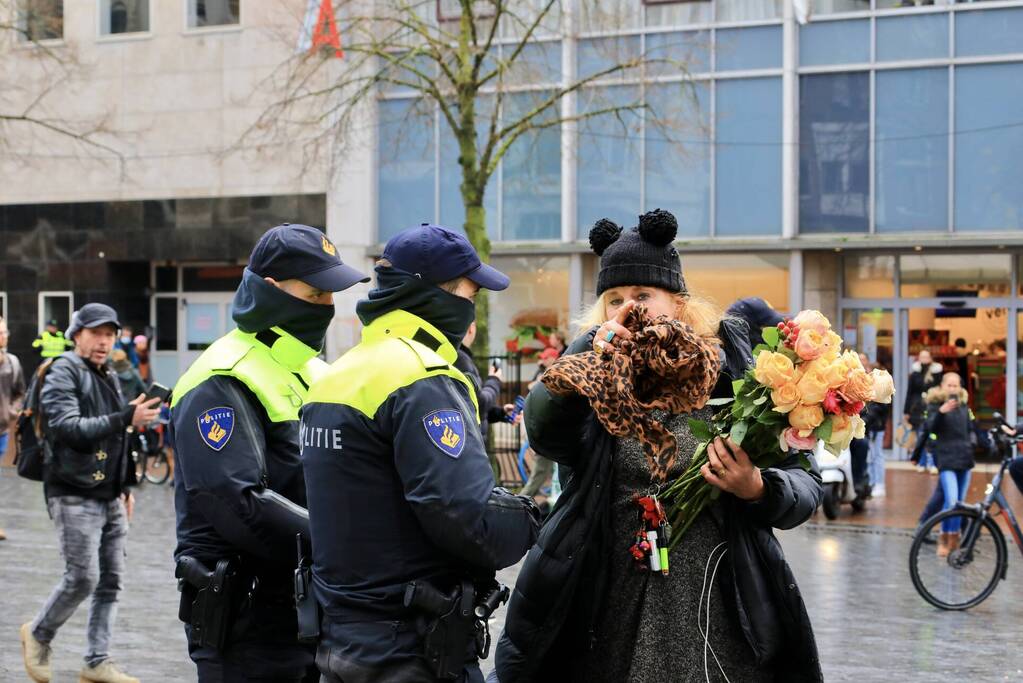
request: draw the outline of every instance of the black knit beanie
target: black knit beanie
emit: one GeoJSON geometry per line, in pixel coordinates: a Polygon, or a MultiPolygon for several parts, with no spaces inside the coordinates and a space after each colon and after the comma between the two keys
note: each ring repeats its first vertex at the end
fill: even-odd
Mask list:
{"type": "Polygon", "coordinates": [[[639,226],[625,231],[607,218],[597,221],[589,233],[590,248],[601,258],[596,291],[598,296],[609,289],[621,286],[653,286],[675,293],[686,293],[686,288],[678,252],[672,245],[677,233],[677,221],[671,213],[658,208],[639,217],[639,226]]]}

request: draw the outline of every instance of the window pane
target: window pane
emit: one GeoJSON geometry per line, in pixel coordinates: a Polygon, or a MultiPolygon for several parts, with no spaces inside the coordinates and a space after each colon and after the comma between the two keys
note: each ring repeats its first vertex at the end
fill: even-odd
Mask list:
{"type": "Polygon", "coordinates": [[[781,17],[781,8],[782,0],[720,0],[715,3],[719,21],[748,21],[777,18],[781,17]]]}
{"type": "Polygon", "coordinates": [[[698,83],[692,88],[684,84],[662,84],[648,86],[646,95],[649,108],[645,140],[646,150],[644,160],[645,186],[645,208],[662,208],[672,212],[678,220],[680,236],[708,235],[710,218],[710,161],[711,155],[710,122],[710,87],[705,83],[698,83]]]}
{"type": "Polygon", "coordinates": [[[100,34],[105,35],[136,32],[144,32],[149,30],[149,0],[100,0],[100,34]]]}
{"type": "Polygon", "coordinates": [[[645,19],[647,27],[660,27],[683,26],[694,24],[710,24],[713,19],[712,2],[665,2],[663,3],[647,3],[645,9],[645,19]]]}
{"type": "Polygon", "coordinates": [[[956,56],[968,56],[1023,52],[1023,9],[1002,9],[998,10],[956,12],[956,56]]]}
{"type": "Polygon", "coordinates": [[[856,21],[831,21],[805,24],[799,28],[800,40],[799,46],[800,64],[806,66],[852,63],[865,63],[870,61],[870,20],[858,20],[856,21]]]}
{"type": "Polygon", "coordinates": [[[779,25],[739,29],[719,29],[716,35],[716,67],[718,71],[773,68],[779,68],[782,64],[782,29],[779,25]]]}
{"type": "Polygon", "coordinates": [[[876,77],[876,106],[875,141],[876,195],[875,224],[878,232],[915,230],[934,231],[948,230],[948,71],[944,68],[935,69],[880,71],[876,77]]]}
{"type": "Polygon", "coordinates": [[[379,222],[379,241],[383,242],[406,228],[435,219],[434,193],[435,173],[433,116],[421,110],[422,105],[416,100],[384,100],[379,102],[379,148],[378,152],[379,222]]]}
{"type": "MultiPolygon", "coordinates": [[[[620,37],[588,39],[579,41],[577,50],[578,74],[579,78],[586,78],[628,62],[639,58],[641,54],[640,37],[634,35],[620,37]]],[[[621,79],[626,76],[638,76],[636,68],[627,71],[621,70],[602,78],[621,79]]]]}
{"type": "Polygon", "coordinates": [[[214,303],[191,303],[186,305],[186,344],[188,350],[205,350],[222,335],[223,322],[221,316],[223,305],[214,303]]]}
{"type": "Polygon", "coordinates": [[[859,298],[885,298],[895,296],[894,286],[895,256],[891,255],[867,255],[863,256],[847,256],[844,260],[844,296],[859,298]]]}
{"type": "Polygon", "coordinates": [[[869,80],[867,72],[802,76],[800,90],[800,231],[805,233],[824,232],[867,232],[869,223],[868,207],[869,177],[869,80]]]}
{"type": "Polygon", "coordinates": [[[19,34],[19,39],[25,41],[37,41],[63,38],[63,0],[20,0],[18,4],[18,26],[23,33],[19,34]]]}
{"type": "MultiPolygon", "coordinates": [[[[451,128],[443,118],[439,121],[440,131],[440,220],[443,225],[459,232],[464,232],[465,210],[461,193],[462,171],[458,162],[459,149],[451,128]]],[[[495,172],[489,180],[484,197],[485,220],[488,234],[491,239],[498,239],[497,187],[499,175],[495,172]]],[[[492,101],[488,99],[478,99],[476,104],[477,154],[484,145],[492,110],[492,101]]]]}
{"type": "Polygon", "coordinates": [[[208,26],[239,24],[239,0],[188,0],[188,27],[193,28],[208,26]]]}
{"type": "Polygon", "coordinates": [[[1023,156],[1023,129],[1018,124],[1023,105],[1023,64],[998,64],[957,67],[955,80],[956,94],[955,128],[955,230],[1013,230],[1023,228],[1023,185],[1019,180],[1020,160],[1023,156]]]}
{"type": "Polygon", "coordinates": [[[616,30],[625,30],[638,27],[642,18],[641,12],[642,6],[638,0],[587,0],[578,4],[579,30],[583,33],[606,32],[616,30]]]}
{"type": "MultiPolygon", "coordinates": [[[[624,111],[616,115],[608,113],[579,122],[579,146],[577,158],[577,226],[582,238],[596,220],[606,217],[621,225],[631,221],[640,213],[640,170],[641,120],[639,112],[624,111]]],[[[579,95],[580,114],[618,106],[626,106],[632,103],[640,104],[641,96],[639,89],[634,87],[590,88],[579,95]]]]}
{"type": "Polygon", "coordinates": [[[43,324],[46,325],[51,321],[55,321],[58,330],[66,330],[70,324],[71,298],[66,295],[43,295],[43,324]]]}
{"type": "MultiPolygon", "coordinates": [[[[693,73],[709,72],[711,68],[710,53],[710,31],[676,32],[647,34],[645,46],[647,63],[646,72],[649,76],[674,75],[684,72],[693,73]]],[[[685,4],[703,4],[701,3],[681,3],[685,4]]]]}
{"type": "Polygon", "coordinates": [[[162,351],[173,351],[178,349],[178,298],[156,298],[156,311],[155,350],[162,351]]]}
{"type": "MultiPolygon", "coordinates": [[[[536,42],[527,44],[511,64],[506,65],[508,69],[507,79],[509,83],[522,84],[556,83],[561,81],[562,57],[560,41],[552,42],[536,42]]],[[[502,47],[503,59],[509,60],[514,50],[514,45],[502,47]]]]}
{"type": "Polygon", "coordinates": [[[1013,258],[1008,254],[993,254],[972,253],[968,254],[907,254],[899,257],[901,297],[935,297],[961,295],[970,295],[985,298],[1010,295],[1011,262],[1013,258]]]}
{"type": "Polygon", "coordinates": [[[716,235],[774,234],[781,232],[781,78],[776,78],[723,80],[717,84],[716,138],[716,235]]]}
{"type": "Polygon", "coordinates": [[[816,0],[812,4],[812,13],[815,15],[822,15],[860,11],[866,11],[870,9],[870,0],[816,0]]]}
{"type": "Polygon", "coordinates": [[[944,57],[948,55],[949,46],[948,31],[948,15],[943,13],[897,17],[877,18],[877,61],[887,61],[944,57]]]}
{"type": "Polygon", "coordinates": [[[182,287],[184,292],[233,292],[240,286],[244,266],[214,266],[184,267],[182,274],[182,287]]]}
{"type": "MultiPolygon", "coordinates": [[[[525,133],[510,147],[503,160],[502,181],[502,236],[504,240],[559,239],[561,235],[561,192],[560,125],[525,133]]],[[[551,94],[544,92],[514,94],[506,99],[505,125],[512,123],[551,94]]],[[[556,117],[558,112],[555,108],[540,119],[556,117]]]]}
{"type": "Polygon", "coordinates": [[[723,310],[739,299],[756,296],[764,299],[775,309],[784,312],[788,310],[788,274],[789,254],[773,253],[747,254],[730,253],[712,254],[682,254],[682,264],[687,286],[692,292],[716,302],[723,310]],[[723,277],[722,273],[727,273],[729,277],[723,277]]]}

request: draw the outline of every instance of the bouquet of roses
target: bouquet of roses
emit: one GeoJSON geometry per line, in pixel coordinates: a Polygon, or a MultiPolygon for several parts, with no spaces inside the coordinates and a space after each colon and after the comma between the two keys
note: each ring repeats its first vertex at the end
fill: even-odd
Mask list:
{"type": "Polygon", "coordinates": [[[723,406],[708,423],[690,418],[689,427],[700,443],[683,475],[668,484],[661,496],[673,529],[672,546],[676,545],[694,520],[710,501],[718,497],[720,490],[705,481],[699,469],[707,462],[707,446],[716,437],[728,437],[747,452],[757,467],[766,468],[777,464],[794,452],[801,452],[805,468],[810,468],[806,453],[813,450],[819,439],[834,455],[848,447],[852,439],[864,437],[865,424],[859,415],[867,401],[890,403],[894,392],[893,380],[886,370],[874,370],[868,374],[855,351],[841,349],[842,338],[833,331],[827,318],[818,311],[807,310],[773,328],[763,329],[764,343],[754,349],[755,367],[733,382],[733,398],[712,399],[707,405],[723,406]]]}

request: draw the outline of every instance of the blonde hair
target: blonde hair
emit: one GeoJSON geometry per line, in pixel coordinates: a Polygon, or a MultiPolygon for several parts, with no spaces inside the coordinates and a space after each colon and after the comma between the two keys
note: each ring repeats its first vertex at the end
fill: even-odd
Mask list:
{"type": "MultiPolygon", "coordinates": [[[[676,318],[689,325],[702,337],[717,337],[720,324],[725,315],[718,306],[709,300],[691,293],[671,293],[676,301],[676,318]]],[[[608,293],[604,292],[596,301],[576,322],[581,332],[602,324],[607,321],[606,308],[606,298],[608,293]]]]}

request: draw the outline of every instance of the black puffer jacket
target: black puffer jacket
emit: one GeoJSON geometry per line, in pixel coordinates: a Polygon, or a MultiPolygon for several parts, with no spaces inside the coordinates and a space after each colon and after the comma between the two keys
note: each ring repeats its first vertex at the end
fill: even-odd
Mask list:
{"type": "Polygon", "coordinates": [[[473,385],[477,395],[480,417],[480,430],[485,443],[487,441],[490,423],[503,420],[505,416],[502,404],[500,405],[499,400],[502,383],[497,377],[490,376],[483,382],[472,351],[463,345],[458,348],[458,356],[454,365],[458,369],[464,373],[473,385]]]}
{"type": "MultiPolygon", "coordinates": [[[[607,591],[605,571],[608,537],[615,439],[604,430],[585,401],[578,397],[554,397],[539,383],[528,395],[525,420],[531,446],[541,454],[573,469],[563,492],[524,563],[509,604],[506,625],[496,652],[496,677],[500,683],[519,683],[568,680],[576,662],[590,648],[594,621],[600,609],[600,597],[607,591]]],[[[804,471],[795,455],[774,468],[763,471],[766,493],[762,500],[749,504],[726,494],[709,510],[728,538],[730,565],[724,592],[758,663],[772,662],[780,681],[822,681],[812,628],[793,575],[770,528],[792,528],[806,520],[817,507],[822,489],[815,462],[810,472],[804,471]]],[[[751,361],[744,323],[726,319],[721,331],[726,359],[718,391],[743,374],[751,361]]],[[[592,343],[592,332],[574,342],[567,353],[586,351],[592,343]]]]}
{"type": "Polygon", "coordinates": [[[134,478],[128,476],[128,459],[124,451],[125,430],[131,423],[135,406],[126,406],[116,375],[110,366],[94,367],[74,352],[66,352],[55,361],[45,376],[40,396],[47,444],[46,496],[75,495],[101,499],[112,499],[121,493],[124,486],[134,483],[134,478]]]}
{"type": "Polygon", "coordinates": [[[959,403],[955,409],[945,414],[940,413],[940,406],[949,398],[938,387],[927,393],[926,430],[931,437],[931,449],[935,459],[936,466],[941,470],[963,470],[972,469],[975,464],[971,434],[973,430],[973,416],[968,406],[968,393],[962,389],[958,395],[959,403]]]}

